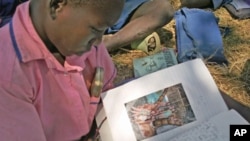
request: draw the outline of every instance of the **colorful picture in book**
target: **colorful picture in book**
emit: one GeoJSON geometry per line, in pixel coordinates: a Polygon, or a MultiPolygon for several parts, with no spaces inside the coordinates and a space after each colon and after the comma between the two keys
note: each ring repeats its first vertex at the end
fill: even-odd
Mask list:
{"type": "Polygon", "coordinates": [[[135,135],[138,141],[166,132],[184,124],[186,124],[196,120],[195,116],[191,107],[188,100],[184,90],[181,84],[178,84],[149,94],[145,96],[129,102],[125,104],[126,109],[129,117],[132,124],[135,135]]]}

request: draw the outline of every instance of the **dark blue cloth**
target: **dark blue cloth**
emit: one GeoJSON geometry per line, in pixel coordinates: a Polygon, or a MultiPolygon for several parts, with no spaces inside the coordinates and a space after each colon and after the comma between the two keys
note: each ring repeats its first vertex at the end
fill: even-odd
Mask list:
{"type": "Polygon", "coordinates": [[[134,10],[138,8],[139,6],[145,2],[150,1],[148,0],[125,0],[125,2],[122,13],[121,13],[120,17],[116,23],[116,24],[111,27],[107,29],[105,34],[110,34],[114,33],[118,31],[127,23],[129,18],[130,18],[132,12],[133,14],[134,10]]]}
{"type": "Polygon", "coordinates": [[[216,18],[212,12],[199,9],[194,9],[182,8],[176,12],[175,16],[176,24],[176,41],[178,54],[177,55],[178,62],[184,62],[193,59],[197,58],[201,58],[208,59],[208,61],[227,64],[227,61],[224,55],[223,43],[221,35],[216,18]]]}
{"type": "Polygon", "coordinates": [[[27,1],[29,0],[0,0],[0,20],[1,18],[0,27],[1,27],[10,21],[14,13],[16,8],[19,4],[23,2],[27,1]]]}
{"type": "MultiPolygon", "coordinates": [[[[233,18],[238,19],[245,19],[250,18],[250,8],[246,8],[238,9],[235,8],[234,4],[237,4],[238,2],[237,0],[233,0],[233,1],[224,5],[224,6],[233,18]]],[[[243,0],[245,1],[245,5],[246,5],[250,6],[250,0],[243,0]]]]}

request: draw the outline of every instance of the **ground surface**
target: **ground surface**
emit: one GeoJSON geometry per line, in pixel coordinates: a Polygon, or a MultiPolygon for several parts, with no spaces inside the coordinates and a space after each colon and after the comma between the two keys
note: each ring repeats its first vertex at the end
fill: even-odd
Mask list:
{"type": "MultiPolygon", "coordinates": [[[[224,49],[226,57],[230,64],[222,66],[215,64],[207,64],[208,67],[219,89],[223,91],[233,98],[246,106],[250,107],[250,19],[243,20],[239,20],[235,19],[229,14],[225,8],[222,7],[213,12],[220,19],[219,26],[229,27],[231,31],[227,36],[223,38],[224,49]]],[[[138,58],[146,55],[145,53],[139,50],[133,50],[121,49],[116,52],[111,53],[112,58],[115,63],[118,70],[118,75],[115,82],[118,83],[122,81],[133,77],[133,71],[132,62],[134,58],[138,58]]],[[[168,30],[172,34],[167,34],[163,36],[164,42],[163,46],[168,47],[176,48],[175,37],[175,22],[174,20],[163,28],[168,30]]],[[[174,5],[175,9],[178,6],[174,5]]]]}

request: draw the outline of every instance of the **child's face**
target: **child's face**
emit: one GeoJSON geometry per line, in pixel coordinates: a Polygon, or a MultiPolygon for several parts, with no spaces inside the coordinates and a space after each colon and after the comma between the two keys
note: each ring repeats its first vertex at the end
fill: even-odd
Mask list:
{"type": "Polygon", "coordinates": [[[148,41],[148,52],[154,51],[156,47],[156,44],[155,37],[151,37],[148,41]]]}
{"type": "Polygon", "coordinates": [[[74,54],[77,55],[81,55],[86,52],[90,50],[93,43],[98,44],[101,42],[104,31],[110,26],[114,24],[119,17],[122,9],[123,4],[122,0],[106,0],[101,7],[97,7],[89,5],[77,6],[73,6],[69,4],[64,5],[61,11],[57,12],[56,20],[52,21],[52,26],[48,27],[46,32],[48,37],[52,43],[56,46],[60,53],[65,56],[69,56],[74,54]]]}

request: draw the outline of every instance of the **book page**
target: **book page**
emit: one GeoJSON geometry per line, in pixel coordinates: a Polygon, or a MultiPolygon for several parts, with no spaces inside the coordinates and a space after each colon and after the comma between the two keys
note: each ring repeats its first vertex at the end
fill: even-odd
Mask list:
{"type": "Polygon", "coordinates": [[[229,141],[230,139],[230,125],[237,124],[249,124],[246,120],[241,117],[235,110],[230,110],[230,111],[219,114],[204,122],[202,122],[197,126],[196,126],[188,131],[180,134],[174,138],[168,141],[229,141]]]}
{"type": "Polygon", "coordinates": [[[107,118],[106,115],[105,111],[104,110],[102,106],[97,112],[96,116],[95,120],[96,118],[96,123],[98,128],[99,126],[99,134],[101,137],[102,138],[108,141],[112,141],[112,136],[108,122],[106,118],[107,118]]]}
{"type": "Polygon", "coordinates": [[[103,104],[106,113],[109,126],[112,133],[113,140],[125,141],[150,140],[158,137],[159,136],[164,136],[164,140],[174,137],[177,133],[185,131],[196,125],[196,122],[206,120],[220,113],[228,110],[226,105],[222,98],[218,89],[214,81],[207,68],[201,59],[195,59],[149,74],[134,80],[123,85],[108,91],[102,95],[103,104]],[[165,128],[164,130],[162,125],[169,125],[165,128]]]}

